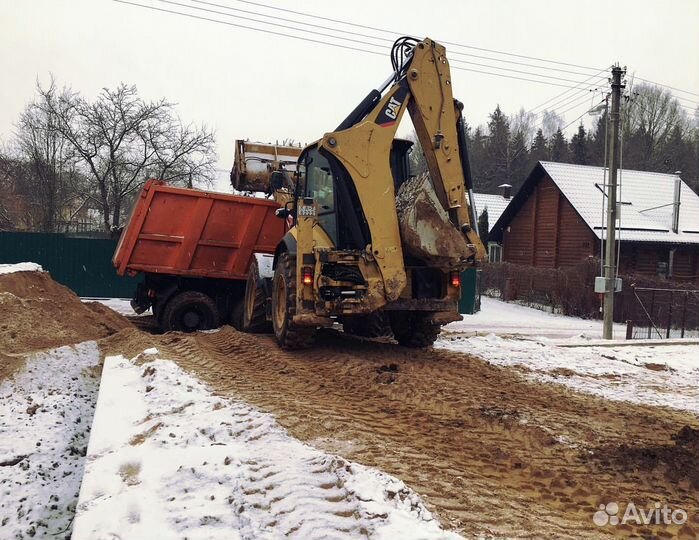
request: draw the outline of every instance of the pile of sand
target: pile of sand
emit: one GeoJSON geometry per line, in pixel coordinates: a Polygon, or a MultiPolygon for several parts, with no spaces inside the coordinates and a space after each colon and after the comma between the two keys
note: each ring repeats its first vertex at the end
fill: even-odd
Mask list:
{"type": "Polygon", "coordinates": [[[47,272],[23,271],[0,275],[0,355],[14,354],[67,345],[108,336],[132,325],[123,317],[98,303],[83,303],[70,289],[53,281],[47,272]]]}

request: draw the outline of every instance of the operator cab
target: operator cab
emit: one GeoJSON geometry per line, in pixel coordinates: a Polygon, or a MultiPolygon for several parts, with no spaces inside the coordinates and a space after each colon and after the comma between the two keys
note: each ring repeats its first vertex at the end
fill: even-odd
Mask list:
{"type": "MultiPolygon", "coordinates": [[[[296,185],[296,197],[312,198],[316,202],[318,210],[318,223],[338,249],[364,249],[371,241],[369,230],[355,187],[350,176],[340,162],[333,156],[319,148],[317,143],[306,148],[298,159],[298,181],[296,185]]],[[[405,139],[394,139],[389,159],[396,193],[400,186],[412,176],[409,157],[413,142],[405,139]]]]}
{"type": "Polygon", "coordinates": [[[413,149],[413,141],[405,139],[394,138],[392,145],[390,156],[390,164],[394,182],[395,192],[397,193],[401,185],[414,175],[410,163],[410,155],[413,149]]]}

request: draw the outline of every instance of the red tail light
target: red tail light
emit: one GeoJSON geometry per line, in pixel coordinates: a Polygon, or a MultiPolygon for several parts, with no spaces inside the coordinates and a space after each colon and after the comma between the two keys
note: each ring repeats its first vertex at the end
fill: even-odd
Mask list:
{"type": "Polygon", "coordinates": [[[302,272],[302,281],[304,285],[312,285],[313,281],[313,269],[310,267],[303,267],[302,272]]]}
{"type": "Polygon", "coordinates": [[[461,286],[460,272],[451,272],[450,275],[450,282],[451,286],[457,288],[461,286]]]}

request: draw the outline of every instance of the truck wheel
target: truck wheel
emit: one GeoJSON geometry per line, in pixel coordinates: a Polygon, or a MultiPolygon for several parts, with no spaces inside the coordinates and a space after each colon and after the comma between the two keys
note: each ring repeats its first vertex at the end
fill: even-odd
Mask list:
{"type": "Polygon", "coordinates": [[[168,331],[174,331],[191,332],[216,328],[220,326],[220,318],[218,309],[212,298],[205,294],[195,291],[185,291],[171,298],[164,308],[162,315],[162,327],[168,331]]]}
{"type": "Polygon", "coordinates": [[[283,349],[302,349],[311,347],[315,343],[316,329],[307,327],[294,327],[292,321],[296,308],[296,267],[295,256],[283,252],[278,260],[273,279],[272,306],[272,324],[277,341],[283,349]]]}
{"type": "Polygon", "coordinates": [[[259,269],[257,261],[254,257],[249,269],[243,304],[242,329],[246,332],[255,333],[268,333],[272,330],[270,322],[266,319],[266,293],[259,276],[259,269]]]}
{"type": "Polygon", "coordinates": [[[230,323],[235,329],[239,330],[243,330],[243,317],[244,303],[244,299],[239,299],[234,305],[231,311],[230,319],[230,323]]]}
{"type": "Polygon", "coordinates": [[[390,318],[392,331],[396,340],[401,345],[408,347],[417,348],[428,347],[432,345],[437,338],[440,332],[441,325],[437,323],[432,323],[427,320],[429,313],[417,312],[392,312],[390,318]]]}
{"type": "Polygon", "coordinates": [[[347,317],[342,320],[343,326],[343,330],[347,333],[357,336],[371,338],[375,338],[391,336],[392,332],[389,320],[385,312],[377,312],[362,316],[347,317]]]}

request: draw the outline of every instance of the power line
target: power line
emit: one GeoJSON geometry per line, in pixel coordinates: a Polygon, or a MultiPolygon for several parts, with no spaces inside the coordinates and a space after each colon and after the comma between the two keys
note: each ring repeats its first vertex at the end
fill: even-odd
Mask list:
{"type": "MultiPolygon", "coordinates": [[[[559,112],[555,109],[551,110],[562,118],[566,113],[579,107],[586,102],[590,97],[585,95],[583,99],[577,99],[576,103],[564,110],[559,112]]],[[[538,120],[534,127],[537,128],[542,128],[544,121],[543,117],[539,120],[538,120]]],[[[561,128],[561,131],[564,131],[570,124],[569,122],[565,127],[561,128]]],[[[572,102],[570,101],[561,106],[566,107],[572,102]]],[[[583,117],[581,115],[578,119],[583,117]]]]}
{"type": "MultiPolygon", "coordinates": [[[[535,64],[469,53],[458,51],[450,51],[450,56],[463,56],[528,67],[577,75],[588,76],[589,73],[547,66],[543,66],[535,64]]],[[[286,18],[281,20],[288,22],[331,31],[384,42],[393,45],[394,38],[388,38],[337,28],[330,28],[324,25],[315,24],[310,22],[286,18]]],[[[259,12],[237,8],[228,5],[202,0],[188,0],[194,3],[228,10],[268,18],[276,21],[280,18],[275,15],[271,15],[259,12]]],[[[166,3],[175,3],[168,0],[157,0],[166,3]]],[[[366,45],[379,46],[378,44],[370,43],[366,45]]],[[[187,6],[193,9],[198,9],[193,6],[187,6]]],[[[299,15],[300,12],[291,11],[299,15]]],[[[601,70],[600,73],[606,70],[601,70]]]]}
{"type": "MultiPolygon", "coordinates": [[[[277,28],[283,28],[296,31],[333,39],[338,39],[367,46],[383,47],[380,45],[366,42],[358,39],[339,36],[329,33],[320,32],[283,24],[276,22],[271,22],[258,19],[196,6],[179,2],[174,0],[157,0],[158,2],[181,7],[187,9],[191,9],[244,20],[261,24],[271,25],[277,28]]],[[[525,75],[544,78],[577,84],[577,80],[530,72],[526,71],[457,59],[452,59],[451,63],[472,65],[484,68],[493,69],[525,75]]],[[[201,0],[192,0],[190,1],[202,4],[223,7],[228,7],[201,0]]],[[[245,13],[250,13],[246,9],[245,13]]]]}
{"type": "Polygon", "coordinates": [[[151,10],[173,14],[200,20],[207,21],[234,27],[257,31],[274,35],[305,41],[351,50],[373,54],[379,56],[385,56],[383,53],[335,43],[307,38],[270,30],[266,30],[245,25],[194,15],[137,3],[126,0],[112,0],[115,2],[151,10]]]}
{"type": "MultiPolygon", "coordinates": [[[[287,9],[258,2],[251,0],[234,0],[234,1],[265,8],[328,21],[346,25],[380,32],[395,35],[402,35],[404,33],[382,28],[350,22],[322,16],[315,14],[287,9]]],[[[437,40],[442,44],[455,46],[470,49],[520,58],[585,69],[597,71],[599,68],[570,63],[551,60],[541,58],[480,47],[442,40],[437,40]]]]}
{"type": "MultiPolygon", "coordinates": [[[[360,24],[310,13],[283,8],[249,0],[234,0],[234,1],[264,8],[318,19],[364,29],[395,35],[401,35],[402,33],[378,27],[360,24]]],[[[439,41],[443,44],[497,54],[560,65],[590,70],[598,70],[598,68],[577,64],[552,60],[491,49],[458,43],[444,40],[439,41]]],[[[699,97],[699,93],[689,91],[645,79],[639,77],[639,80],[691,95],[699,97]]],[[[496,61],[509,62],[513,61],[501,60],[488,57],[483,59],[488,59],[496,61]]],[[[450,54],[467,54],[454,51],[450,54]]],[[[542,66],[539,69],[556,69],[542,66]]],[[[378,37],[372,37],[372,39],[383,39],[378,37]]],[[[695,107],[699,104],[692,102],[695,107]]],[[[601,70],[605,72],[606,68],[601,70]]],[[[535,67],[530,65],[527,67],[535,67]]]]}
{"type": "Polygon", "coordinates": [[[580,81],[565,78],[557,77],[550,75],[542,75],[526,71],[518,70],[510,68],[503,68],[495,66],[457,59],[452,59],[451,64],[455,63],[473,65],[490,68],[491,69],[500,69],[500,70],[529,75],[532,76],[545,77],[549,79],[562,81],[576,84],[580,81]]]}
{"type": "MultiPolygon", "coordinates": [[[[306,12],[297,11],[248,0],[233,0],[235,1],[264,8],[337,23],[349,26],[372,30],[399,36],[399,32],[322,16],[306,12]]],[[[588,66],[555,61],[541,58],[472,46],[454,42],[442,41],[442,43],[454,46],[544,62],[588,69],[596,69],[588,66]]],[[[581,75],[589,75],[580,72],[502,59],[456,51],[451,51],[452,55],[468,56],[492,61],[512,64],[539,69],[549,70],[581,75]]],[[[320,32],[314,32],[294,27],[238,16],[236,17],[263,24],[271,24],[289,29],[357,43],[364,45],[380,47],[380,45],[320,32]]],[[[391,42],[391,39],[337,28],[325,28],[324,26],[302,21],[283,19],[289,22],[295,23],[385,42],[391,42]]],[[[233,7],[203,0],[190,0],[191,2],[269,18],[275,18],[274,16],[258,12],[233,7]]],[[[189,9],[197,9],[227,16],[233,15],[184,4],[168,0],[157,0],[165,3],[177,5],[189,9]]],[[[691,95],[699,96],[699,93],[691,92],[638,77],[639,80],[691,95]]],[[[452,63],[456,62],[506,71],[509,69],[496,66],[480,64],[456,59],[452,59],[452,63]]],[[[693,111],[699,103],[676,95],[676,99],[690,103],[691,107],[683,105],[693,111]]],[[[548,76],[519,70],[510,71],[536,77],[546,77],[548,76]]],[[[577,82],[557,77],[549,76],[549,78],[568,82],[577,82]]],[[[604,69],[598,72],[595,76],[604,71],[604,69]]]]}
{"type": "Polygon", "coordinates": [[[572,110],[576,109],[582,105],[590,99],[587,95],[583,100],[578,101],[573,105],[566,109],[560,113],[557,113],[562,116],[566,114],[568,112],[572,110]]]}
{"type": "Polygon", "coordinates": [[[579,90],[568,96],[554,103],[548,107],[542,110],[534,116],[538,117],[542,115],[547,111],[551,110],[555,111],[557,109],[568,106],[572,102],[580,99],[581,94],[586,94],[583,99],[587,99],[589,97],[589,93],[595,90],[595,87],[592,86],[579,90]]]}
{"type": "MultiPolygon", "coordinates": [[[[394,42],[394,39],[380,37],[358,32],[354,32],[349,30],[345,30],[334,28],[329,28],[325,25],[315,24],[309,22],[290,19],[281,19],[283,20],[312,27],[335,31],[351,35],[373,39],[391,44],[394,42]]],[[[203,0],[188,0],[194,3],[217,7],[233,11],[270,18],[271,19],[278,20],[279,16],[266,14],[259,12],[237,8],[223,4],[220,4],[203,0]]]]}
{"type": "Polygon", "coordinates": [[[324,37],[346,41],[359,44],[380,47],[385,46],[369,43],[365,41],[312,30],[308,30],[288,25],[282,24],[278,22],[270,22],[257,19],[214,10],[207,8],[199,7],[171,0],[156,0],[159,2],[171,5],[175,5],[181,7],[215,14],[267,25],[273,26],[277,28],[282,28],[324,37]]]}
{"type": "Polygon", "coordinates": [[[699,93],[692,92],[674,87],[667,85],[659,83],[646,79],[640,77],[636,77],[641,81],[656,85],[656,86],[660,86],[673,90],[681,92],[699,97],[699,93]]]}
{"type": "MultiPolygon", "coordinates": [[[[539,105],[530,110],[533,111],[540,108],[570,92],[571,90],[569,89],[545,101],[539,105]]],[[[582,86],[587,83],[594,78],[598,76],[602,73],[606,71],[606,67],[605,69],[601,70],[596,74],[590,77],[584,81],[579,84],[578,87],[582,86]]],[[[586,90],[592,87],[590,86],[581,90],[586,90]]]]}
{"type": "MultiPolygon", "coordinates": [[[[260,32],[319,44],[381,56],[385,54],[380,52],[357,47],[330,42],[322,40],[298,36],[291,34],[269,30],[212,18],[172,10],[138,3],[125,0],[112,0],[115,2],[155,11],[167,13],[204,21],[216,23],[260,32]]],[[[521,77],[462,67],[454,66],[455,70],[477,73],[554,86],[573,89],[576,87],[558,83],[521,77]]],[[[531,75],[544,77],[538,74],[531,75]]]]}
{"type": "MultiPolygon", "coordinates": [[[[594,109],[594,106],[588,109],[575,119],[561,128],[561,132],[565,131],[568,127],[574,123],[582,118],[594,109]]],[[[599,103],[599,104],[604,103],[604,100],[599,103]]]]}

